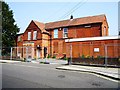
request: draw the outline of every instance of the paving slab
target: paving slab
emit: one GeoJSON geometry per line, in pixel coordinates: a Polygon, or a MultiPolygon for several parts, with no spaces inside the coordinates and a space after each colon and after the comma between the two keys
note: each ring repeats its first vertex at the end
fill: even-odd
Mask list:
{"type": "Polygon", "coordinates": [[[82,71],[87,72],[94,73],[102,75],[115,79],[120,80],[120,77],[119,68],[112,68],[98,67],[87,66],[73,65],[69,65],[65,66],[58,67],[55,69],[69,70],[78,71],[82,71]]]}

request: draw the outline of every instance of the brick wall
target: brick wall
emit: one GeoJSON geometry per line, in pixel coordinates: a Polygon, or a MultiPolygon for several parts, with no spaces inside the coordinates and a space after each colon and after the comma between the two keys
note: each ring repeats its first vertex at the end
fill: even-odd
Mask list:
{"type": "MultiPolygon", "coordinates": [[[[89,37],[102,36],[102,23],[98,23],[94,24],[89,24],[77,26],[67,27],[68,29],[68,38],[78,38],[89,37]]],[[[52,35],[51,40],[52,38],[51,43],[52,49],[51,47],[52,53],[52,55],[55,54],[59,56],[63,55],[61,54],[66,54],[66,47],[65,38],[63,38],[63,28],[61,27],[62,28],[57,28],[58,30],[58,38],[54,38],[54,29],[46,30],[49,32],[50,32],[51,37],[52,35]]],[[[50,55],[50,52],[49,53],[50,55]]]]}
{"type": "MultiPolygon", "coordinates": [[[[102,40],[100,41],[91,41],[77,42],[66,43],[67,47],[68,46],[72,45],[72,57],[74,58],[78,58],[83,55],[86,56],[94,56],[95,57],[100,56],[105,57],[105,45],[109,45],[107,47],[107,56],[111,58],[116,58],[117,56],[117,59],[120,55],[120,51],[119,53],[120,49],[120,46],[117,45],[120,43],[119,40],[102,40]],[[99,52],[95,52],[94,50],[95,48],[99,48],[99,52]]],[[[70,55],[68,52],[67,57],[70,57],[70,55]]],[[[70,53],[70,50],[69,51],[70,53]]]]}

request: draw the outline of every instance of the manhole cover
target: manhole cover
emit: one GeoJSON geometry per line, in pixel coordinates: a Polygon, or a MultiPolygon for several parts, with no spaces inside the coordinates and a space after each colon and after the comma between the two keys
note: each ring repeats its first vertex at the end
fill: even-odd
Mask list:
{"type": "Polygon", "coordinates": [[[100,87],[104,85],[104,82],[96,81],[89,81],[88,83],[93,86],[100,87]]]}
{"type": "Polygon", "coordinates": [[[92,83],[93,86],[102,86],[98,83],[92,83]]]}
{"type": "Polygon", "coordinates": [[[59,78],[65,78],[65,75],[58,75],[59,78]]]}
{"type": "Polygon", "coordinates": [[[102,84],[102,82],[93,82],[92,85],[95,86],[101,86],[102,84]]]}

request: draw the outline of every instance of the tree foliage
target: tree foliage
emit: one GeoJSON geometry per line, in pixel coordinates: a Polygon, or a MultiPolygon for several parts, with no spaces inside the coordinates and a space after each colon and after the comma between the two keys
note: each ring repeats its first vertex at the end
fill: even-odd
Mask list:
{"type": "Polygon", "coordinates": [[[18,32],[19,32],[19,28],[18,27],[16,23],[15,25],[15,19],[13,17],[13,11],[11,10],[10,9],[8,4],[4,2],[2,2],[2,46],[4,49],[2,53],[9,53],[10,51],[10,47],[13,47],[15,44],[15,38],[18,32]]]}

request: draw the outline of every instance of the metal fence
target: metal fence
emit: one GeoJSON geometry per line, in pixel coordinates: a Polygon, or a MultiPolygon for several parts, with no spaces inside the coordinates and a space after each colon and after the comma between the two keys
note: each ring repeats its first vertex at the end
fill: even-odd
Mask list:
{"type": "Polygon", "coordinates": [[[29,59],[34,60],[42,58],[46,58],[48,54],[48,49],[47,51],[48,47],[34,47],[28,46],[26,47],[11,47],[10,59],[13,60],[13,59],[18,60],[28,60],[29,59]]]}
{"type": "Polygon", "coordinates": [[[71,61],[72,63],[87,64],[92,65],[90,64],[95,65],[93,64],[98,65],[106,65],[104,66],[111,65],[115,65],[120,66],[120,45],[118,44],[103,44],[105,45],[97,44],[78,44],[74,43],[70,44],[71,43],[64,45],[57,45],[59,46],[53,45],[52,48],[48,47],[35,47],[37,48],[33,47],[12,47],[7,50],[10,52],[6,54],[8,55],[4,55],[3,54],[2,59],[9,59],[14,60],[12,59],[19,60],[25,60],[30,58],[31,59],[36,59],[34,60],[41,58],[50,58],[50,54],[51,56],[51,58],[65,59],[71,61]]]}
{"type": "Polygon", "coordinates": [[[71,61],[73,63],[89,64],[96,65],[106,65],[104,66],[111,65],[118,65],[116,66],[120,65],[120,45],[116,44],[103,44],[105,45],[98,44],[100,45],[96,44],[81,44],[83,45],[77,44],[69,44],[67,47],[67,56],[71,61]]]}

